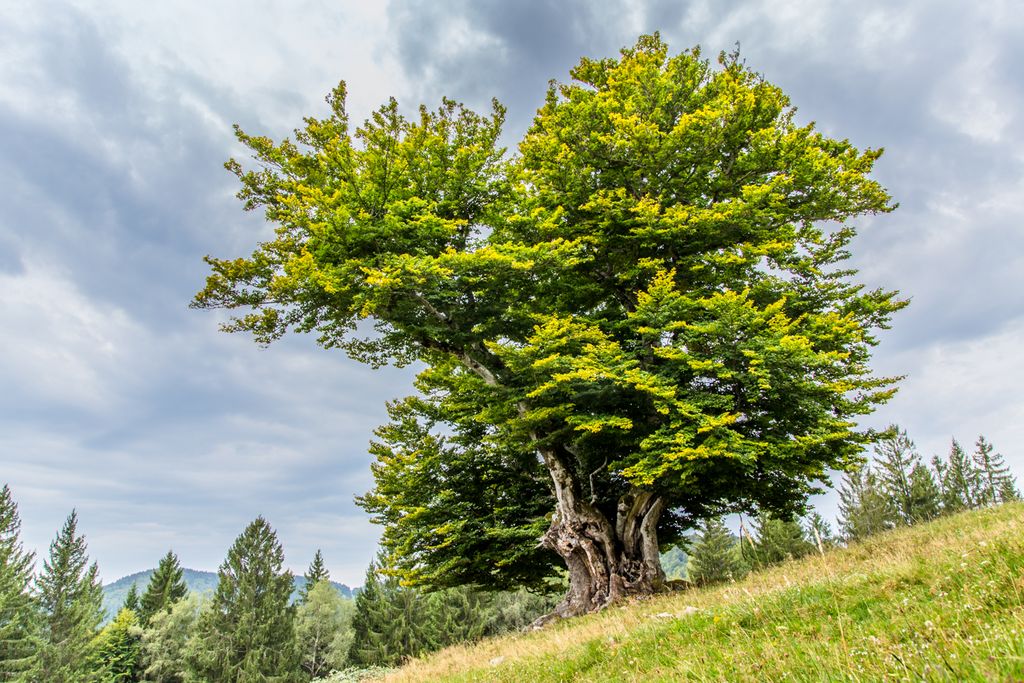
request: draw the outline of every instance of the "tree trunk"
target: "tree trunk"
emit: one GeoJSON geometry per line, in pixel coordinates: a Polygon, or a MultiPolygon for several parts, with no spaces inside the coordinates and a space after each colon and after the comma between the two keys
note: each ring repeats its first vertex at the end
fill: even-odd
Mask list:
{"type": "Polygon", "coordinates": [[[614,526],[602,512],[580,495],[580,488],[572,472],[555,453],[542,451],[542,455],[553,479],[557,503],[551,526],[542,538],[541,543],[562,557],[568,569],[570,584],[566,597],[556,608],[551,618],[574,616],[594,611],[627,597],[650,595],[665,589],[665,576],[661,567],[656,528],[664,507],[664,500],[651,492],[635,488],[619,499],[614,526]]]}

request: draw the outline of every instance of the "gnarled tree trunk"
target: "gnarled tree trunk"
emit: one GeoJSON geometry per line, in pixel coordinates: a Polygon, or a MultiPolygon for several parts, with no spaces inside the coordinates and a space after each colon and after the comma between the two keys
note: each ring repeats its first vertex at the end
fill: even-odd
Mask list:
{"type": "Polygon", "coordinates": [[[625,597],[649,595],[664,589],[666,578],[661,567],[656,528],[664,507],[664,500],[651,492],[635,488],[619,499],[614,524],[591,503],[580,495],[580,488],[572,472],[554,452],[540,451],[553,479],[557,503],[551,526],[542,538],[541,543],[562,557],[568,568],[570,584],[566,597],[556,608],[553,617],[570,617],[597,610],[625,597]]]}

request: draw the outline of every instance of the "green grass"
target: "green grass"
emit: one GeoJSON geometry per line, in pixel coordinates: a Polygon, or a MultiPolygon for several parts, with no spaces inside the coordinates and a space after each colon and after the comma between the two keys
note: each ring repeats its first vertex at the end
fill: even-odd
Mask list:
{"type": "Polygon", "coordinates": [[[931,523],[883,534],[848,548],[786,564],[751,576],[739,583],[670,595],[610,609],[598,614],[560,623],[542,631],[486,641],[433,654],[385,676],[388,681],[702,681],[1024,681],[1024,504],[1011,504],[949,517],[931,523]]]}

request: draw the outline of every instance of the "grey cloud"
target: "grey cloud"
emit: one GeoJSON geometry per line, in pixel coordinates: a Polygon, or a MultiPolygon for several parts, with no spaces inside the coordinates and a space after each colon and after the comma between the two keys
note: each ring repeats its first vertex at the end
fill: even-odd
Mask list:
{"type": "Polygon", "coordinates": [[[548,81],[554,79],[564,80],[581,56],[601,56],[615,53],[624,43],[633,39],[623,25],[632,23],[633,11],[627,2],[592,3],[583,0],[555,3],[533,0],[526,2],[458,2],[455,7],[421,0],[408,0],[390,5],[391,20],[398,34],[397,49],[401,64],[419,85],[415,97],[430,103],[443,95],[462,100],[479,109],[486,108],[491,98],[496,98],[509,108],[506,138],[513,145],[527,128],[536,108],[542,104],[548,81]]]}

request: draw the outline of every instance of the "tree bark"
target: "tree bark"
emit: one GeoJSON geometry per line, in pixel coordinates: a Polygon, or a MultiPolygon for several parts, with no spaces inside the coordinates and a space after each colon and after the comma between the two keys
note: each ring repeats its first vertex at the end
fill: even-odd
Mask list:
{"type": "Polygon", "coordinates": [[[556,453],[542,449],[541,453],[553,480],[556,497],[556,509],[550,527],[541,540],[542,545],[554,551],[565,560],[569,575],[569,590],[550,618],[576,616],[601,609],[615,602],[629,597],[650,595],[665,589],[665,576],[661,566],[657,538],[657,524],[664,509],[664,500],[652,492],[634,488],[618,500],[616,518],[614,524],[598,509],[580,495],[580,486],[573,473],[556,453]]]}

